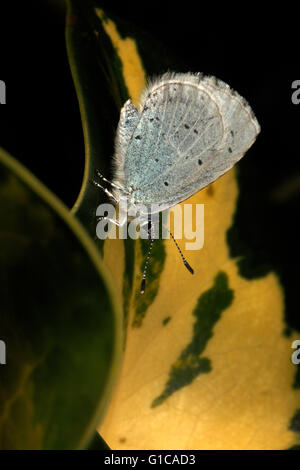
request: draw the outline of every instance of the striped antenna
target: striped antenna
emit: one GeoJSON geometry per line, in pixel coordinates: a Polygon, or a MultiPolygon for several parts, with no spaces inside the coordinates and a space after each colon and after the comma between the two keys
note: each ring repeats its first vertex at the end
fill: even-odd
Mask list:
{"type": "Polygon", "coordinates": [[[149,260],[151,253],[154,240],[155,239],[151,239],[150,245],[146,259],[145,264],[142,281],[141,284],[140,294],[144,294],[146,285],[146,277],[149,261],[149,260]]]}
{"type": "Polygon", "coordinates": [[[172,233],[169,229],[167,229],[169,232],[180,254],[183,262],[185,266],[189,271],[192,274],[194,274],[194,270],[193,269],[189,264],[183,254],[177,242],[172,233]]]}

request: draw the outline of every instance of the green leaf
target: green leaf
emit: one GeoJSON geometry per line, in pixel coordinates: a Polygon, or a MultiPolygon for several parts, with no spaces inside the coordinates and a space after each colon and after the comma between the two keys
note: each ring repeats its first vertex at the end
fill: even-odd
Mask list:
{"type": "Polygon", "coordinates": [[[121,317],[118,299],[113,288],[113,282],[102,261],[95,246],[83,228],[62,203],[29,172],[4,151],[0,149],[0,231],[1,313],[0,338],[6,344],[6,364],[0,365],[0,449],[74,449],[86,446],[102,417],[109,400],[120,360],[121,330],[121,317]]]}

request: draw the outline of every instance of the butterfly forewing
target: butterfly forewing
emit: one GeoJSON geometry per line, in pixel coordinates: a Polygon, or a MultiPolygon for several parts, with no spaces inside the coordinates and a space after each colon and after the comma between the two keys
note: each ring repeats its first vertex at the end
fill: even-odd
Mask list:
{"type": "Polygon", "coordinates": [[[133,188],[134,202],[144,204],[163,204],[170,207],[194,194],[227,171],[239,160],[254,141],[259,131],[259,126],[248,104],[226,84],[211,77],[187,74],[170,74],[162,77],[144,91],[139,108],[138,115],[132,104],[126,103],[126,113],[123,108],[123,123],[127,121],[126,114],[131,116],[130,124],[125,129],[125,124],[120,123],[117,136],[117,142],[123,140],[122,161],[122,172],[125,189],[133,188]]]}

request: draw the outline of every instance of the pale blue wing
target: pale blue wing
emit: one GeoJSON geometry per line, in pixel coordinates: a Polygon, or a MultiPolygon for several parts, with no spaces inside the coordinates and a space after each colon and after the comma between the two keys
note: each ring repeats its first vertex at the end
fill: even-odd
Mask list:
{"type": "Polygon", "coordinates": [[[165,76],[146,89],[142,97],[139,111],[140,117],[135,120],[135,125],[125,152],[123,168],[125,189],[133,188],[134,202],[145,204],[162,204],[164,208],[170,207],[194,194],[226,172],[239,160],[254,141],[259,131],[259,126],[248,104],[226,84],[214,78],[188,74],[175,74],[165,76]]]}
{"type": "Polygon", "coordinates": [[[132,135],[137,124],[139,120],[140,116],[137,110],[131,100],[127,100],[122,109],[121,108],[120,118],[116,134],[115,144],[114,165],[115,169],[114,182],[119,185],[124,185],[125,181],[124,168],[124,164],[127,151],[132,135]]]}

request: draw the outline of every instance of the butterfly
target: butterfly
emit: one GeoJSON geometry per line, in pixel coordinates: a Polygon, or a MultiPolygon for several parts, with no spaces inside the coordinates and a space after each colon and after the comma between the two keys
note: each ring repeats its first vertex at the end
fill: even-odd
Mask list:
{"type": "MultiPolygon", "coordinates": [[[[206,76],[201,73],[172,73],[168,72],[148,83],[141,95],[137,109],[130,99],[122,107],[115,139],[114,170],[113,182],[108,181],[98,170],[97,174],[101,180],[111,185],[111,192],[95,180],[91,182],[106,192],[116,205],[126,201],[126,207],[136,209],[140,214],[139,220],[140,226],[149,228],[149,217],[166,210],[187,199],[218,178],[230,169],[239,161],[254,142],[260,130],[260,125],[246,100],[222,81],[212,76],[206,76]]],[[[154,239],[150,237],[151,241],[142,278],[141,293],[145,292],[147,266],[154,239]]],[[[120,227],[127,222],[126,212],[119,220],[107,219],[120,227]]],[[[174,237],[170,232],[186,267],[193,274],[193,270],[184,257],[174,237]]]]}

